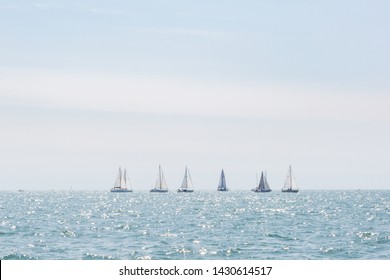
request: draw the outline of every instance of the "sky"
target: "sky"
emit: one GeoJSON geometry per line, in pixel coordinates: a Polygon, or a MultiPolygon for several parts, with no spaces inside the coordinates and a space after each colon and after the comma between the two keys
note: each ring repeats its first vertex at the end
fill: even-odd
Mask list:
{"type": "Polygon", "coordinates": [[[113,186],[119,166],[126,168],[135,191],[146,191],[154,184],[160,163],[163,168],[169,190],[179,188],[187,165],[197,190],[216,190],[220,174],[224,168],[228,187],[233,190],[251,190],[261,172],[266,170],[270,188],[276,191],[281,189],[290,163],[301,189],[390,189],[390,37],[388,37],[390,1],[286,1],[264,0],[198,1],[52,0],[0,0],[0,190],[108,190],[113,186]]]}

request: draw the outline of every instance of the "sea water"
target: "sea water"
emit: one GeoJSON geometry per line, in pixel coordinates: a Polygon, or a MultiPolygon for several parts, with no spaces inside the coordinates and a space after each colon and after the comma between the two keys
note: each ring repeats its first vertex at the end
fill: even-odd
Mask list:
{"type": "Polygon", "coordinates": [[[256,193],[249,191],[199,191],[192,193],[152,193],[144,192],[122,193],[94,192],[0,192],[0,259],[153,259],[164,260],[285,259],[390,259],[390,191],[302,191],[296,194],[275,191],[270,193],[256,193]]]}

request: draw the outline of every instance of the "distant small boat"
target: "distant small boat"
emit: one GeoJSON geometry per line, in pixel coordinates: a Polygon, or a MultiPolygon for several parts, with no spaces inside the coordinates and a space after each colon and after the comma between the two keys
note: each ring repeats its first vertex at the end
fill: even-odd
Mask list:
{"type": "Polygon", "coordinates": [[[264,176],[262,171],[259,184],[256,188],[252,189],[252,191],[257,192],[271,192],[271,190],[268,183],[267,179],[265,175],[264,176]]]}
{"type": "Polygon", "coordinates": [[[191,177],[187,167],[186,166],[184,178],[180,188],[176,191],[179,192],[193,192],[193,185],[191,177]]]}
{"type": "Polygon", "coordinates": [[[298,186],[296,182],[295,176],[293,175],[291,165],[289,167],[288,173],[286,177],[286,180],[284,186],[282,190],[282,192],[297,193],[298,191],[298,186]]]}
{"type": "Polygon", "coordinates": [[[132,189],[128,188],[129,181],[126,175],[126,169],[124,169],[123,175],[122,172],[121,167],[119,167],[119,171],[118,174],[114,187],[110,189],[110,192],[132,192],[132,189]]]}
{"type": "Polygon", "coordinates": [[[217,190],[220,191],[228,191],[228,189],[226,185],[226,181],[225,176],[223,169],[222,170],[218,186],[217,190]]]}
{"type": "Polygon", "coordinates": [[[150,191],[151,192],[157,192],[159,193],[168,192],[168,189],[163,172],[161,166],[159,166],[159,172],[155,185],[150,191]]]}

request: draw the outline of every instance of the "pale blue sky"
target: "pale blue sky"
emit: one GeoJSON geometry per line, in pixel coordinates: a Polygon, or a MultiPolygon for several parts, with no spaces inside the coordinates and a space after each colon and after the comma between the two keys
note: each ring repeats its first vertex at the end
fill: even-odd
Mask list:
{"type": "Polygon", "coordinates": [[[180,185],[187,164],[197,188],[214,190],[217,186],[221,168],[225,169],[228,186],[232,189],[251,189],[256,182],[256,173],[267,170],[271,188],[279,190],[282,186],[290,162],[302,189],[343,188],[389,188],[390,152],[390,38],[387,34],[390,26],[390,1],[91,1],[8,1],[0,0],[0,190],[19,189],[82,189],[107,190],[113,185],[118,166],[127,167],[136,190],[147,190],[154,182],[159,163],[163,167],[169,187],[172,191],[180,185]]]}

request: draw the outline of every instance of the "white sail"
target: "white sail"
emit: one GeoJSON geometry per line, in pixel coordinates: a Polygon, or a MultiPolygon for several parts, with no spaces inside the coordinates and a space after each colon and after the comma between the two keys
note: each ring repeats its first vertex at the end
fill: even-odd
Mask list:
{"type": "Polygon", "coordinates": [[[127,180],[126,175],[126,169],[124,169],[122,181],[121,179],[121,188],[126,188],[127,183],[126,178],[127,180]]]}
{"type": "Polygon", "coordinates": [[[284,189],[290,189],[291,187],[291,176],[290,171],[289,171],[286,177],[286,179],[284,185],[284,189]]]}
{"type": "Polygon", "coordinates": [[[132,190],[128,189],[128,183],[129,181],[126,174],[126,170],[125,168],[123,174],[122,171],[121,167],[119,167],[119,170],[117,178],[114,187],[109,191],[112,192],[132,192],[132,190]]]}
{"type": "Polygon", "coordinates": [[[192,189],[193,187],[192,179],[191,178],[187,167],[186,166],[185,173],[181,186],[181,189],[192,189]]]}
{"type": "Polygon", "coordinates": [[[160,171],[161,175],[161,178],[160,189],[167,189],[167,186],[164,175],[161,168],[160,167],[161,173],[160,171]]]}
{"type": "Polygon", "coordinates": [[[264,191],[270,191],[270,188],[267,180],[267,176],[265,172],[264,181],[264,191]]]}
{"type": "Polygon", "coordinates": [[[270,189],[268,182],[265,176],[265,183],[264,190],[269,191],[270,189]]]}
{"type": "Polygon", "coordinates": [[[294,176],[292,171],[291,164],[289,167],[288,174],[287,174],[283,190],[298,190],[298,186],[296,182],[295,176],[294,176]]]}
{"type": "Polygon", "coordinates": [[[161,166],[159,166],[159,172],[155,185],[155,189],[163,190],[167,189],[167,185],[165,179],[161,166]]]}
{"type": "Polygon", "coordinates": [[[193,192],[193,185],[192,180],[188,169],[186,166],[184,177],[181,186],[177,191],[178,192],[193,192]]]}
{"type": "Polygon", "coordinates": [[[120,166],[119,169],[119,170],[117,178],[115,183],[114,188],[120,188],[122,184],[122,171],[120,166]]]}
{"type": "Polygon", "coordinates": [[[124,169],[123,177],[123,181],[122,188],[127,189],[131,189],[131,186],[129,177],[127,176],[126,169],[124,169]]]}

